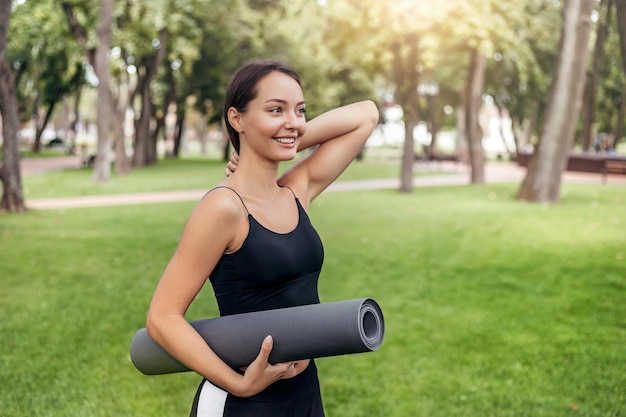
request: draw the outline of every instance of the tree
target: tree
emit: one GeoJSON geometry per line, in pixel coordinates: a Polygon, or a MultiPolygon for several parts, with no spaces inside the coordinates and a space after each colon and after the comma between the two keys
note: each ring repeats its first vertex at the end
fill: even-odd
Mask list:
{"type": "Polygon", "coordinates": [[[585,152],[589,151],[591,140],[593,125],[595,121],[596,107],[596,100],[600,67],[604,54],[605,44],[609,35],[609,27],[611,19],[612,4],[612,0],[601,0],[599,11],[599,21],[596,31],[596,37],[591,68],[588,73],[583,97],[582,112],[582,148],[585,152]]]}
{"type": "MultiPolygon", "coordinates": [[[[500,108],[512,107],[518,97],[526,90],[527,80],[533,76],[533,68],[536,68],[530,42],[528,8],[532,9],[536,1],[528,0],[513,2],[486,0],[471,2],[450,0],[446,3],[445,19],[441,20],[440,27],[439,48],[440,59],[437,68],[443,67],[442,63],[455,68],[456,78],[465,81],[459,89],[461,97],[458,113],[458,134],[467,145],[467,155],[471,171],[470,176],[471,183],[483,183],[485,176],[484,172],[486,157],[482,144],[483,134],[480,119],[485,94],[491,95],[500,108]]],[[[543,19],[542,13],[538,16],[533,12],[532,20],[543,19]]]]}
{"type": "MultiPolygon", "coordinates": [[[[509,27],[509,35],[504,39],[498,41],[494,48],[493,58],[488,64],[486,79],[486,93],[493,97],[499,109],[507,111],[511,118],[516,153],[525,151],[531,144],[536,133],[536,126],[540,125],[548,94],[550,77],[557,53],[558,39],[547,34],[558,33],[561,8],[554,3],[541,0],[526,0],[517,2],[497,3],[499,16],[505,16],[509,27]]],[[[504,33],[503,29],[498,33],[504,33]]]]}
{"type": "MultiPolygon", "coordinates": [[[[87,31],[79,22],[75,12],[75,4],[69,1],[62,1],[61,5],[67,17],[70,28],[79,44],[87,60],[92,67],[98,79],[97,118],[97,152],[94,167],[93,182],[109,182],[111,173],[110,156],[111,143],[110,136],[112,121],[111,115],[113,107],[112,95],[109,84],[108,55],[112,30],[114,0],[100,0],[100,18],[97,33],[96,42],[97,46],[93,47],[87,31]]],[[[81,6],[88,9],[87,4],[81,6]]]]}
{"type": "Polygon", "coordinates": [[[413,166],[415,161],[414,140],[414,130],[419,121],[419,99],[417,88],[419,82],[418,65],[420,61],[419,54],[418,34],[414,32],[408,32],[391,44],[391,49],[393,56],[392,70],[394,83],[396,87],[395,98],[402,107],[404,111],[405,137],[403,148],[400,179],[400,192],[411,192],[413,188],[413,166]]]}
{"type": "Polygon", "coordinates": [[[139,62],[138,69],[137,95],[139,96],[140,106],[140,115],[137,119],[135,125],[135,149],[132,160],[135,167],[140,167],[153,164],[157,161],[156,148],[156,137],[151,136],[150,125],[151,118],[153,117],[153,103],[151,91],[151,84],[164,57],[170,32],[166,28],[159,29],[158,41],[154,42],[156,50],[151,54],[142,56],[139,62]]]}
{"type": "MultiPolygon", "coordinates": [[[[362,68],[361,72],[351,71],[355,80],[367,78],[370,84],[393,95],[393,101],[403,109],[404,138],[400,171],[400,192],[411,192],[413,188],[414,165],[416,154],[414,148],[414,130],[421,118],[421,103],[417,89],[423,72],[431,68],[423,59],[424,47],[424,39],[429,31],[436,26],[431,15],[428,20],[419,17],[427,14],[433,2],[417,2],[405,1],[389,2],[350,0],[343,2],[328,2],[329,20],[325,44],[330,45],[329,51],[337,62],[331,65],[347,68],[362,68]]],[[[361,90],[362,94],[374,95],[373,91],[368,92],[361,90]]]]}
{"type": "MultiPolygon", "coordinates": [[[[594,138],[594,151],[599,152],[604,144],[609,146],[617,141],[621,135],[622,126],[624,119],[624,107],[623,102],[626,98],[626,78],[621,59],[619,33],[619,21],[616,16],[616,2],[612,1],[613,6],[610,20],[604,24],[607,30],[606,40],[603,44],[603,56],[598,66],[596,97],[589,105],[593,105],[593,118],[591,130],[595,133],[595,138],[589,137],[589,146],[594,138]]],[[[582,117],[583,125],[583,147],[586,133],[585,106],[584,104],[582,117]]],[[[588,100],[587,91],[585,91],[584,101],[588,100]]],[[[602,20],[598,20],[598,25],[603,25],[602,20]]],[[[598,19],[602,19],[601,13],[598,19]]]]}
{"type": "MultiPolygon", "coordinates": [[[[51,118],[58,103],[62,101],[65,96],[73,93],[77,93],[82,87],[84,83],[84,69],[81,63],[75,63],[71,69],[69,59],[65,51],[57,51],[59,52],[43,56],[43,69],[40,76],[40,88],[41,88],[39,101],[45,106],[45,114],[43,119],[40,123],[36,123],[35,141],[33,145],[33,152],[38,153],[41,148],[41,137],[51,118]]],[[[34,105],[34,120],[38,121],[39,105],[34,105]]]]}
{"type": "Polygon", "coordinates": [[[517,194],[519,199],[535,202],[550,203],[558,202],[560,195],[561,176],[566,165],[573,142],[577,119],[582,105],[582,98],[588,54],[588,45],[591,28],[591,14],[596,0],[565,0],[564,7],[559,52],[551,86],[546,117],[543,124],[539,142],[528,168],[527,173],[517,194]]]}
{"type": "Polygon", "coordinates": [[[464,124],[461,126],[465,129],[463,135],[466,139],[468,152],[468,158],[471,169],[470,174],[470,183],[475,184],[484,183],[485,179],[484,171],[485,159],[484,149],[482,145],[483,132],[480,122],[480,111],[482,107],[487,63],[487,57],[477,48],[470,48],[470,63],[468,67],[465,87],[462,95],[464,106],[464,124]]]}
{"type": "Polygon", "coordinates": [[[74,43],[68,41],[71,37],[64,22],[64,17],[57,5],[49,0],[41,0],[36,2],[30,1],[20,3],[12,12],[10,35],[6,53],[15,70],[16,88],[20,110],[20,122],[32,121],[35,132],[32,152],[38,153],[42,146],[42,134],[53,116],[58,104],[71,94],[77,94],[85,82],[83,62],[83,58],[74,43]]]}
{"type": "MultiPolygon", "coordinates": [[[[626,0],[616,0],[616,5],[617,25],[619,36],[620,54],[624,76],[626,77],[626,0]]],[[[622,88],[622,95],[620,101],[620,107],[615,128],[613,132],[614,140],[613,146],[615,146],[622,136],[626,115],[626,88],[622,88]]]]}
{"type": "Polygon", "coordinates": [[[12,7],[12,0],[0,0],[0,112],[2,116],[3,134],[3,152],[2,165],[0,171],[0,177],[3,187],[2,199],[0,201],[0,209],[10,212],[22,212],[26,211],[22,190],[19,147],[18,137],[19,123],[17,98],[15,92],[15,82],[12,68],[5,54],[7,35],[12,7]]]}

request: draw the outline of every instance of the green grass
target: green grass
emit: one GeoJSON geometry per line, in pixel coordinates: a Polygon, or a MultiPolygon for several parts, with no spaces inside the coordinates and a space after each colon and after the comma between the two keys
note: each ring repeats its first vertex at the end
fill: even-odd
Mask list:
{"type": "MultiPolygon", "coordinates": [[[[485,416],[626,416],[626,248],[624,239],[626,188],[612,185],[563,185],[562,202],[555,206],[531,205],[511,200],[517,183],[480,186],[420,188],[407,195],[393,190],[327,193],[314,202],[309,213],[325,244],[326,258],[319,286],[322,302],[371,296],[383,307],[387,326],[385,342],[379,351],[317,360],[328,417],[485,416]]],[[[146,377],[133,368],[127,351],[134,332],[143,326],[150,297],[160,275],[170,257],[193,202],[100,208],[32,211],[25,215],[0,215],[0,417],[134,416],[187,416],[199,377],[191,373],[146,377]]],[[[189,320],[214,316],[217,311],[210,286],[205,287],[189,311],[189,320]]],[[[188,172],[223,168],[192,161],[188,172]]],[[[130,177],[150,183],[149,176],[138,172],[130,177]]]]}
{"type": "MultiPolygon", "coordinates": [[[[193,158],[171,159],[160,160],[157,164],[141,169],[132,170],[128,176],[118,176],[113,174],[109,183],[103,184],[94,184],[92,177],[92,168],[70,169],[42,174],[28,176],[23,179],[23,191],[26,199],[39,198],[49,198],[75,196],[115,194],[154,191],[164,191],[198,189],[207,189],[213,186],[224,177],[225,163],[220,160],[197,157],[193,158]]],[[[341,176],[340,180],[355,180],[373,178],[394,178],[399,177],[400,168],[397,161],[383,160],[372,157],[352,164],[341,176]]],[[[290,164],[286,163],[280,168],[287,169],[290,164]]],[[[428,172],[423,174],[432,174],[437,172],[428,172]]]]}

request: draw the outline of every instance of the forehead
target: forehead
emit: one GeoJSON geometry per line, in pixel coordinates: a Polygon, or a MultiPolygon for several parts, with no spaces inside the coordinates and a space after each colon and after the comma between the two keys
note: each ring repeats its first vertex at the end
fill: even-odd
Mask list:
{"type": "Polygon", "coordinates": [[[274,71],[262,78],[257,85],[257,99],[264,101],[272,99],[282,99],[280,100],[299,102],[304,101],[304,97],[303,92],[298,82],[291,77],[281,72],[274,71]]]}

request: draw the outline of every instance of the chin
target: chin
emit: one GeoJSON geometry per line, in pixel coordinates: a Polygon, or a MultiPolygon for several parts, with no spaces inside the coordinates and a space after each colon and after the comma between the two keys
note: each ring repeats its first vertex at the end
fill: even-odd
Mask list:
{"type": "Polygon", "coordinates": [[[290,161],[296,158],[296,154],[292,154],[290,155],[282,155],[277,159],[282,162],[290,161]]]}

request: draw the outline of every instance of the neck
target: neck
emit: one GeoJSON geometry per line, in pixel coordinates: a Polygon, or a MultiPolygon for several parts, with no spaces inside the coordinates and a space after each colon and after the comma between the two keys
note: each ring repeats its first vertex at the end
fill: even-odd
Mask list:
{"type": "Polygon", "coordinates": [[[245,194],[252,195],[258,195],[271,196],[280,189],[277,183],[278,177],[279,162],[270,161],[254,161],[241,157],[237,168],[233,174],[228,178],[227,182],[234,186],[239,190],[245,194]]]}

